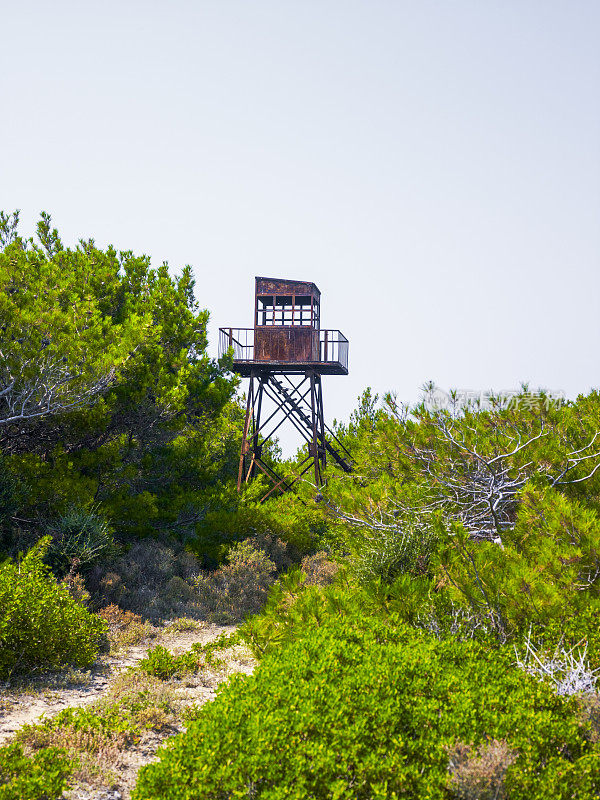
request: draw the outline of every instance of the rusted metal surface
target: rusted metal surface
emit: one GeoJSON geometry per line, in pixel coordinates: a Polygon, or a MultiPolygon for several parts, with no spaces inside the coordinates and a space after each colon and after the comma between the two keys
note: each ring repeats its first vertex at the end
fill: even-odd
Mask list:
{"type": "Polygon", "coordinates": [[[261,277],[257,276],[255,279],[256,289],[256,295],[285,295],[294,293],[300,295],[311,295],[320,298],[320,292],[318,288],[314,283],[287,279],[261,277]]]}
{"type": "Polygon", "coordinates": [[[319,344],[319,331],[311,327],[257,327],[255,331],[254,344],[254,360],[258,361],[303,362],[315,362],[319,360],[318,354],[319,344]]]}
{"type": "Polygon", "coordinates": [[[275,278],[257,277],[255,283],[254,328],[220,328],[219,333],[219,356],[233,351],[233,369],[241,375],[250,377],[238,476],[238,489],[260,472],[273,484],[261,500],[266,499],[276,491],[287,491],[310,470],[314,471],[315,487],[321,486],[327,453],[346,472],[352,471],[352,462],[345,448],[324,422],[321,376],[325,374],[348,374],[348,341],[340,331],[320,328],[320,292],[315,283],[275,278]],[[292,424],[305,440],[307,456],[297,465],[294,477],[284,480],[263,457],[263,447],[285,421],[292,424]],[[262,418],[263,395],[275,404],[275,410],[266,419],[262,418]]]}
{"type": "Polygon", "coordinates": [[[351,472],[353,468],[352,459],[344,446],[324,421],[321,375],[310,369],[302,375],[274,375],[271,371],[254,368],[251,373],[238,476],[238,491],[260,471],[273,484],[262,497],[261,502],[277,491],[287,491],[308,472],[312,470],[316,489],[322,486],[327,454],[346,472],[351,472]],[[296,466],[293,476],[283,479],[263,457],[263,447],[274,435],[284,422],[289,422],[301,435],[305,443],[307,456],[296,466]],[[263,396],[269,398],[276,408],[267,416],[262,414],[263,396]]]}
{"type": "MultiPolygon", "coordinates": [[[[277,346],[271,342],[264,349],[258,349],[255,344],[266,331],[264,328],[220,328],[219,333],[219,356],[223,356],[231,347],[233,351],[234,363],[234,370],[244,377],[248,377],[253,366],[267,366],[275,372],[300,372],[309,367],[324,375],[329,374],[348,375],[348,340],[340,331],[327,329],[319,331],[318,349],[316,349],[316,336],[310,351],[303,346],[303,335],[311,336],[311,328],[300,329],[302,333],[277,346]]],[[[287,328],[268,328],[268,333],[285,334],[287,328]]]]}
{"type": "Polygon", "coordinates": [[[254,363],[278,365],[283,370],[287,364],[296,371],[303,365],[310,365],[318,369],[322,366],[322,374],[348,374],[348,340],[338,331],[320,329],[320,291],[313,282],[273,278],[257,277],[255,281],[254,329],[232,328],[220,328],[219,354],[223,355],[228,349],[233,348],[235,369],[243,375],[250,375],[248,366],[254,363]]]}

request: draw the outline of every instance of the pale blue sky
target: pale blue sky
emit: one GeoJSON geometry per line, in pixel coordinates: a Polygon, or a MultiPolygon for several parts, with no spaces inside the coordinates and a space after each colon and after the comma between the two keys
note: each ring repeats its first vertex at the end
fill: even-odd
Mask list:
{"type": "Polygon", "coordinates": [[[155,263],[193,264],[200,303],[211,310],[211,348],[219,325],[251,326],[254,275],[314,280],[322,291],[322,325],[343,330],[350,340],[350,376],[325,378],[326,417],[346,418],[364,386],[396,390],[402,399],[415,401],[425,380],[470,390],[512,389],[522,381],[575,395],[600,384],[600,268],[600,1],[474,0],[391,2],[228,2],[21,2],[2,7],[0,209],[22,208],[23,230],[32,231],[39,210],[48,210],[68,243],[82,236],[151,255],[155,263]]]}

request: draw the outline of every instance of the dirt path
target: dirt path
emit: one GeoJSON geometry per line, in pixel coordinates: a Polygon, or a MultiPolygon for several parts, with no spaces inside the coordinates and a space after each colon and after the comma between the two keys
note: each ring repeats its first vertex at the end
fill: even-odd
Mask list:
{"type": "MultiPolygon", "coordinates": [[[[52,717],[65,708],[84,706],[99,699],[107,692],[118,675],[125,670],[138,664],[151,648],[161,644],[176,654],[189,650],[194,643],[205,643],[213,640],[223,633],[231,633],[236,629],[232,626],[204,625],[196,630],[181,632],[170,631],[166,626],[157,637],[141,645],[131,647],[121,655],[103,657],[89,673],[65,673],[54,678],[52,684],[40,684],[29,690],[0,689],[0,745],[8,742],[13,734],[25,725],[35,723],[41,716],[52,717]]],[[[120,754],[121,759],[117,781],[110,786],[80,784],[64,793],[64,800],[127,800],[135,783],[138,770],[155,759],[157,749],[167,737],[185,729],[183,722],[180,720],[165,733],[146,732],[138,743],[120,754]]],[[[183,705],[202,705],[214,698],[218,684],[235,672],[251,673],[254,665],[252,658],[239,646],[223,654],[225,661],[217,667],[204,669],[198,674],[187,676],[182,680],[172,680],[171,685],[182,700],[183,705]]]]}
{"type": "Polygon", "coordinates": [[[178,633],[170,632],[166,627],[164,633],[142,645],[131,647],[122,655],[103,657],[89,673],[74,673],[74,681],[69,683],[69,673],[66,674],[64,687],[56,688],[56,680],[46,687],[42,683],[31,691],[0,689],[0,747],[20,728],[27,724],[33,723],[43,715],[52,717],[64,708],[83,706],[100,698],[107,690],[112,680],[123,670],[138,663],[152,647],[161,644],[177,653],[189,649],[195,642],[204,643],[214,639],[222,633],[235,630],[232,626],[207,625],[198,630],[178,633]]]}

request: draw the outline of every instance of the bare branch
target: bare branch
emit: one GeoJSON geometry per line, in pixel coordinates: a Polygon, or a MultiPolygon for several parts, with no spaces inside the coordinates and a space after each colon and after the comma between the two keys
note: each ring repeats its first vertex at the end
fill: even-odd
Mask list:
{"type": "Polygon", "coordinates": [[[85,379],[81,371],[75,371],[64,362],[63,358],[43,356],[33,365],[31,359],[23,361],[15,375],[4,358],[0,362],[0,426],[15,424],[42,417],[64,413],[87,405],[92,399],[106,390],[115,379],[115,371],[114,367],[103,374],[85,379]]]}

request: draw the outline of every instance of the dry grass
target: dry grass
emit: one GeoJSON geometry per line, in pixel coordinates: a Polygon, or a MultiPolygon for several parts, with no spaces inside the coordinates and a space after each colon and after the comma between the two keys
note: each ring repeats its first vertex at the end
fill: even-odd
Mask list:
{"type": "Polygon", "coordinates": [[[577,696],[576,700],[579,707],[581,721],[587,728],[586,736],[591,742],[596,743],[600,742],[600,696],[596,693],[588,693],[577,696]]]}
{"type": "Polygon", "coordinates": [[[180,617],[168,623],[164,631],[170,634],[171,633],[179,633],[192,632],[201,630],[203,626],[202,623],[194,619],[186,617],[180,617]]]}
{"type": "Polygon", "coordinates": [[[111,785],[116,779],[116,770],[122,769],[126,751],[152,732],[165,732],[174,729],[183,705],[183,699],[171,684],[137,670],[128,670],[117,677],[106,696],[94,703],[84,707],[66,709],[51,720],[43,720],[37,724],[24,726],[15,737],[32,752],[51,746],[63,747],[75,764],[73,775],[74,780],[94,785],[111,785]]]}
{"type": "Polygon", "coordinates": [[[75,561],[70,572],[65,577],[61,582],[66,585],[72,597],[79,603],[87,607],[90,599],[90,595],[86,588],[84,579],[80,574],[74,571],[74,569],[77,565],[78,561],[75,561]]]}
{"type": "MultiPolygon", "coordinates": [[[[269,589],[279,575],[294,564],[286,544],[269,533],[258,533],[231,548],[226,564],[214,571],[201,570],[199,559],[181,547],[151,539],[136,542],[125,555],[95,567],[87,578],[94,608],[118,608],[138,616],[137,626],[132,619],[127,625],[111,622],[111,645],[118,648],[136,643],[152,633],[151,628],[141,629],[143,619],[156,623],[171,619],[194,619],[226,624],[239,622],[262,608],[269,589]]],[[[323,552],[303,559],[302,566],[309,584],[326,585],[333,580],[338,568],[323,552]]]]}
{"type": "Polygon", "coordinates": [[[196,557],[189,553],[181,546],[176,546],[151,539],[146,539],[134,543],[127,552],[119,557],[95,566],[87,577],[93,603],[96,608],[114,604],[154,622],[182,615],[197,616],[196,597],[191,580],[200,572],[200,563],[196,557]]]}
{"type": "Polygon", "coordinates": [[[16,698],[20,698],[24,696],[35,697],[42,695],[48,695],[65,690],[85,688],[93,683],[94,676],[91,670],[84,670],[73,667],[67,667],[59,671],[43,672],[38,674],[13,677],[10,682],[0,683],[0,710],[9,708],[14,703],[16,698]]]}
{"type": "Polygon", "coordinates": [[[239,622],[251,614],[257,613],[264,605],[269,589],[276,580],[276,565],[262,549],[258,549],[253,539],[246,539],[231,549],[228,558],[228,563],[213,572],[204,572],[199,574],[194,581],[203,614],[209,621],[222,624],[239,622]]]}
{"type": "Polygon", "coordinates": [[[129,711],[133,725],[143,730],[162,730],[165,726],[173,723],[182,706],[182,699],[177,693],[171,684],[149,675],[140,670],[133,669],[121,673],[112,685],[108,695],[97,703],[98,708],[109,707],[114,704],[129,711]]]}
{"type": "MultiPolygon", "coordinates": [[[[231,643],[226,630],[214,641],[220,658],[206,658],[199,671],[166,680],[148,674],[138,667],[132,667],[118,674],[111,683],[106,694],[94,702],[62,709],[54,717],[42,718],[35,724],[24,725],[14,736],[29,755],[49,746],[58,746],[65,749],[73,767],[70,787],[63,796],[72,800],[96,800],[100,797],[111,796],[107,791],[116,788],[125,799],[135,783],[138,769],[152,759],[159,745],[170,735],[182,729],[204,704],[215,696],[215,689],[233,672],[251,672],[254,662],[245,647],[231,643]]],[[[211,631],[205,635],[187,635],[188,631],[204,628],[195,621],[183,618],[165,627],[165,632],[181,627],[184,632],[173,638],[181,643],[199,639],[204,640],[201,646],[211,648],[211,631]]],[[[107,619],[119,624],[131,622],[135,616],[116,607],[106,613],[107,619]]],[[[193,642],[192,648],[201,642],[193,642]]]]}
{"type": "Polygon", "coordinates": [[[99,611],[98,615],[108,623],[108,636],[111,653],[116,653],[125,648],[136,645],[158,636],[158,629],[148,621],[144,622],[141,616],[129,611],[125,611],[115,604],[110,604],[99,611]]]}
{"type": "Polygon", "coordinates": [[[325,586],[333,583],[339,570],[339,565],[330,559],[328,555],[325,551],[320,551],[312,555],[310,555],[303,558],[300,566],[306,577],[304,582],[308,585],[325,586]]]}
{"type": "Polygon", "coordinates": [[[504,781],[507,770],[515,762],[517,755],[504,740],[493,740],[475,749],[469,744],[458,743],[448,751],[449,757],[450,786],[456,797],[462,800],[504,800],[505,796],[504,781]]]}

